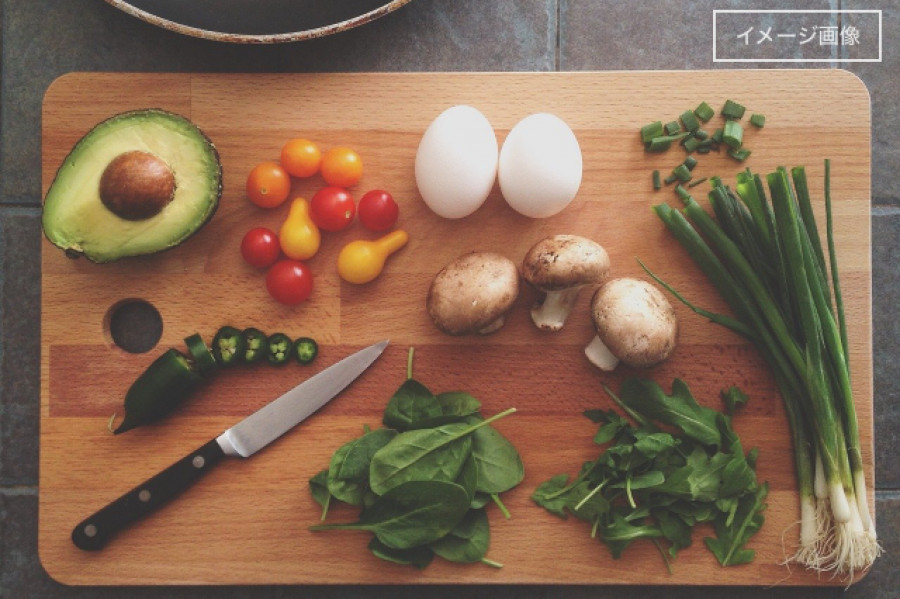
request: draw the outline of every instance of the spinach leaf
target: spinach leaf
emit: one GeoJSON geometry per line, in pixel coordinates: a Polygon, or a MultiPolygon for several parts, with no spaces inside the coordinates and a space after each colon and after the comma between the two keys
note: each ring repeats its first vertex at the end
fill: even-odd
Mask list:
{"type": "Polygon", "coordinates": [[[476,510],[469,510],[462,520],[445,536],[429,545],[435,554],[451,562],[470,563],[482,561],[486,555],[490,542],[490,531],[489,522],[485,510],[480,509],[476,510]]]}
{"type": "Polygon", "coordinates": [[[501,493],[509,490],[518,485],[523,479],[525,474],[523,462],[516,448],[501,433],[491,426],[485,426],[476,430],[472,435],[472,452],[477,472],[477,490],[489,494],[501,493]]]}
{"type": "Polygon", "coordinates": [[[414,379],[407,379],[401,385],[388,402],[383,415],[383,422],[385,426],[402,431],[420,427],[418,423],[442,416],[443,410],[439,401],[424,385],[414,379]]]}
{"type": "Polygon", "coordinates": [[[464,488],[467,492],[470,502],[474,500],[477,492],[478,480],[478,474],[474,456],[470,453],[463,465],[462,469],[455,482],[464,488]]]}
{"type": "Polygon", "coordinates": [[[469,509],[469,499],[465,490],[455,483],[429,480],[416,480],[402,483],[382,495],[367,509],[363,511],[357,522],[314,525],[309,530],[362,530],[372,532],[382,544],[393,549],[407,549],[432,543],[450,532],[459,522],[469,509]]]}
{"type": "Polygon", "coordinates": [[[310,491],[314,499],[322,508],[321,520],[325,520],[332,496],[328,488],[327,483],[328,469],[324,469],[318,473],[309,480],[309,485],[310,491]]]}
{"type": "Polygon", "coordinates": [[[398,434],[395,430],[383,428],[368,432],[340,447],[333,455],[329,466],[327,478],[327,487],[332,496],[351,505],[363,506],[364,496],[369,487],[368,479],[370,463],[374,454],[398,434]]]}
{"type": "Polygon", "coordinates": [[[388,546],[381,542],[377,537],[373,537],[368,545],[369,550],[376,556],[387,561],[403,565],[411,565],[419,569],[423,569],[429,565],[433,559],[434,553],[430,547],[426,546],[420,546],[407,549],[396,549],[388,546]]]}
{"type": "Polygon", "coordinates": [[[470,434],[515,410],[511,409],[475,424],[455,423],[432,428],[407,431],[399,434],[388,444],[375,453],[371,461],[369,485],[376,494],[382,494],[404,482],[414,480],[427,480],[454,481],[458,477],[473,445],[470,434]]]}

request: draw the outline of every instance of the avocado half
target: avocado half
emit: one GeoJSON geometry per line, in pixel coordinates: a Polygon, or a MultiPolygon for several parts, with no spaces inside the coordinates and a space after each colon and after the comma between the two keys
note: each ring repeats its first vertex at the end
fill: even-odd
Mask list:
{"type": "Polygon", "coordinates": [[[222,169],[216,147],[197,126],[182,116],[158,109],[145,109],[118,114],[98,124],[77,142],[60,167],[45,197],[42,216],[43,231],[49,241],[73,257],[83,256],[96,263],[110,262],[126,257],[158,252],[180,244],[208,222],[217,209],[222,190],[222,169]]]}

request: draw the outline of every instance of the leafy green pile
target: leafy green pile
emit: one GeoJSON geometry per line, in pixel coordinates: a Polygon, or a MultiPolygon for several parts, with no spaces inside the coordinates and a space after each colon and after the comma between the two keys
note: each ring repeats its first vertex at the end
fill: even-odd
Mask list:
{"type": "Polygon", "coordinates": [[[465,392],[433,393],[413,378],[409,377],[390,399],[383,415],[384,427],[373,430],[366,427],[363,435],[346,443],[333,454],[329,466],[310,479],[310,489],[315,500],[323,507],[322,520],[326,519],[331,500],[335,499],[362,508],[357,522],[315,525],[310,530],[364,530],[374,534],[369,546],[373,554],[388,561],[425,568],[436,555],[450,561],[464,563],[481,562],[493,566],[501,566],[485,557],[490,541],[490,528],[485,508],[492,500],[509,516],[498,495],[520,484],[524,476],[524,467],[517,450],[491,423],[515,411],[510,409],[486,419],[480,415],[481,403],[465,392]]]}
{"type": "MultiPolygon", "coordinates": [[[[697,523],[712,523],[716,535],[703,540],[723,566],[748,563],[756,553],[744,546],[763,524],[767,483],[758,484],[755,472],[756,449],[744,453],[738,436],[731,426],[731,416],[699,405],[684,382],[676,378],[672,386],[672,395],[667,396],[661,387],[649,380],[630,379],[621,386],[619,397],[606,389],[610,396],[637,425],[633,424],[614,410],[591,410],[584,415],[600,425],[593,441],[606,447],[596,459],[584,463],[578,475],[570,482],[568,473],[557,475],[540,485],[531,497],[538,505],[563,518],[570,514],[591,524],[591,534],[609,546],[614,558],[619,558],[630,543],[639,539],[650,539],[656,544],[667,563],[692,542],[692,529],[697,523]]],[[[747,398],[737,389],[722,393],[730,412],[747,398]]]]}

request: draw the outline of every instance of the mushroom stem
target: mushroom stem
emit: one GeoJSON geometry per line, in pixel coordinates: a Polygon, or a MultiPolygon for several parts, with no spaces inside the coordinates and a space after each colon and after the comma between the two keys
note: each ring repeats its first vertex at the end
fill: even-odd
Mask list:
{"type": "Polygon", "coordinates": [[[585,348],[584,352],[589,361],[597,367],[606,372],[613,371],[619,363],[619,359],[615,356],[603,342],[600,337],[595,335],[593,339],[585,348]]]}
{"type": "Polygon", "coordinates": [[[531,316],[535,325],[542,330],[558,332],[565,324],[567,318],[573,309],[583,286],[574,286],[563,290],[547,292],[543,299],[534,304],[531,310],[531,316]]]}

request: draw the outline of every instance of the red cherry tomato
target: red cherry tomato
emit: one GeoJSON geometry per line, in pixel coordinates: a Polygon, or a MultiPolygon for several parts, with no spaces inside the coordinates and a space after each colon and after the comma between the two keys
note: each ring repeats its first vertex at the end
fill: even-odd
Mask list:
{"type": "Polygon", "coordinates": [[[354,200],[349,192],[342,188],[333,186],[327,186],[316,192],[310,201],[310,216],[313,221],[322,231],[336,232],[345,229],[352,221],[356,212],[354,200]]]}
{"type": "Polygon", "coordinates": [[[313,277],[309,268],[302,262],[290,259],[282,259],[275,263],[268,271],[266,277],[266,287],[270,295],[278,302],[287,305],[296,305],[308,299],[313,289],[313,277]]]}
{"type": "Polygon", "coordinates": [[[245,261],[252,266],[261,269],[267,268],[276,262],[281,254],[279,240],[276,234],[270,229],[263,227],[257,227],[248,231],[243,238],[241,244],[241,253],[245,261]]]}
{"type": "Polygon", "coordinates": [[[383,190],[371,190],[362,196],[358,204],[359,218],[365,227],[373,231],[385,231],[393,227],[398,218],[399,208],[391,194],[383,190]]]}

